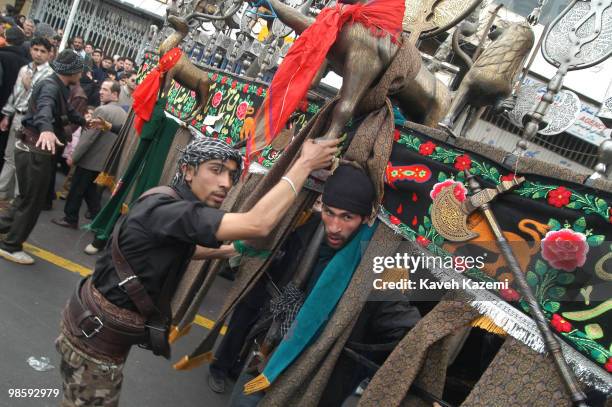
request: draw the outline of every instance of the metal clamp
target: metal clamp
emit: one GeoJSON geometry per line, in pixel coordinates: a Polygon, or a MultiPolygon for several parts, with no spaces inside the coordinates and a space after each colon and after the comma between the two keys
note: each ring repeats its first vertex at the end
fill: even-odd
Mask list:
{"type": "Polygon", "coordinates": [[[128,277],[120,282],[118,284],[119,287],[121,287],[128,282],[134,279],[139,278],[135,275],[131,275],[133,276],[128,277]]]}
{"type": "Polygon", "coordinates": [[[97,316],[91,316],[91,314],[88,318],[92,320],[99,325],[93,331],[89,333],[85,332],[85,330],[81,329],[81,330],[83,334],[86,338],[90,338],[96,334],[100,332],[104,325],[101,319],[97,316]]]}

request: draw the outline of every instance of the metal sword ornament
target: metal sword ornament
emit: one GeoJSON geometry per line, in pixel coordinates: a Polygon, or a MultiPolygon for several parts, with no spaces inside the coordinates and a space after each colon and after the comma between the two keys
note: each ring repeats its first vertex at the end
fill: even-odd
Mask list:
{"type": "MultiPolygon", "coordinates": [[[[518,158],[527,148],[527,142],[536,135],[548,108],[561,88],[564,76],[571,70],[583,69],[597,64],[608,58],[612,52],[612,0],[599,0],[595,2],[578,0],[573,0],[551,25],[546,34],[542,50],[545,59],[558,68],[556,75],[548,82],[547,91],[531,115],[515,151],[505,162],[514,166],[518,164],[518,158]]],[[[587,406],[585,396],[563,356],[559,342],[551,330],[538,303],[529,286],[509,243],[504,236],[489,203],[499,194],[506,192],[523,182],[524,178],[518,177],[511,181],[504,181],[495,189],[482,189],[476,178],[467,169],[466,174],[471,195],[463,202],[459,202],[452,193],[452,188],[439,194],[434,201],[432,209],[432,222],[441,235],[451,241],[467,241],[476,235],[467,228],[466,222],[468,214],[479,209],[487,220],[495,236],[501,251],[517,283],[520,292],[527,304],[546,345],[569,392],[573,404],[580,407],[587,406]]]]}

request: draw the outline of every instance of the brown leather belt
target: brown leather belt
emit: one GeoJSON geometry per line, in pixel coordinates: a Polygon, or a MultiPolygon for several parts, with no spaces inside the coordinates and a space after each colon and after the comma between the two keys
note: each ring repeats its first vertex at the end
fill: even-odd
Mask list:
{"type": "Polygon", "coordinates": [[[91,278],[86,278],[79,283],[63,312],[64,323],[72,335],[83,341],[88,346],[108,355],[119,356],[126,354],[132,345],[147,343],[148,337],[144,325],[129,324],[116,318],[97,303],[93,296],[91,278]]]}

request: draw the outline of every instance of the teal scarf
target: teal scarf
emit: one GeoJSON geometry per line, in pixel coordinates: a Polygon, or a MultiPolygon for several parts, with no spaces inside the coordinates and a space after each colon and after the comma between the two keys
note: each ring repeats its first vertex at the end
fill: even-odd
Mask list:
{"type": "Polygon", "coordinates": [[[363,245],[369,241],[375,230],[378,222],[371,227],[363,224],[357,233],[346,246],[337,252],[322,272],[320,277],[298,313],[289,331],[271,357],[262,374],[246,384],[244,389],[246,394],[263,390],[269,386],[302,352],[316,337],[322,330],[350,282],[355,271],[361,260],[363,245]]]}

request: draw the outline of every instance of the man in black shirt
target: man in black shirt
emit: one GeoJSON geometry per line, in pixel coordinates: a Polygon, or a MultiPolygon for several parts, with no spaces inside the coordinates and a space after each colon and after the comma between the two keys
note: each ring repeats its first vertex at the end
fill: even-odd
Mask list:
{"type": "Polygon", "coordinates": [[[6,211],[0,213],[0,233],[7,235],[0,243],[0,257],[19,264],[34,264],[34,259],[23,251],[22,246],[36,224],[39,215],[45,203],[45,199],[53,172],[54,158],[56,146],[61,146],[68,140],[63,127],[71,122],[86,127],[87,121],[69,105],[68,100],[70,90],[68,86],[78,84],[83,66],[82,59],[69,49],[59,54],[56,60],[49,63],[55,73],[40,81],[35,85],[28,103],[28,109],[22,121],[23,127],[16,136],[19,140],[15,145],[15,165],[20,194],[6,211]]]}
{"type": "Polygon", "coordinates": [[[338,141],[306,142],[299,157],[283,179],[266,194],[250,211],[243,213],[225,213],[218,209],[240,174],[241,156],[223,141],[203,137],[192,142],[183,151],[171,187],[159,187],[144,194],[138,199],[122,222],[118,222],[111,241],[98,261],[93,276],[82,283],[65,308],[61,331],[55,345],[62,356],[61,371],[64,382],[64,405],[117,405],[122,381],[122,369],[131,346],[135,344],[150,346],[156,354],[167,356],[167,331],[170,314],[169,302],[190,259],[223,258],[235,254],[232,246],[219,247],[221,241],[259,238],[268,235],[291,205],[310,172],[329,166],[337,150],[338,141]]]}

